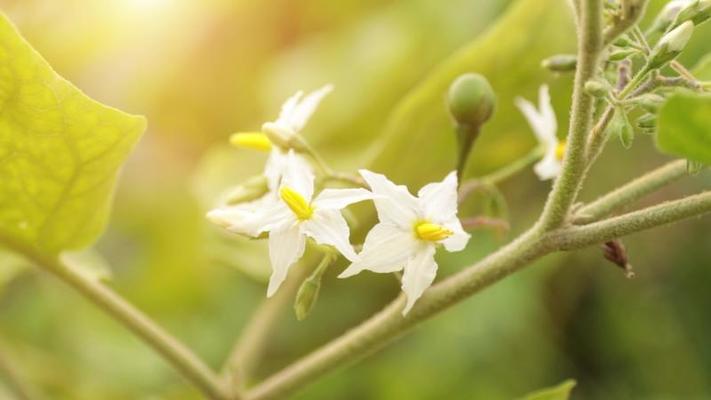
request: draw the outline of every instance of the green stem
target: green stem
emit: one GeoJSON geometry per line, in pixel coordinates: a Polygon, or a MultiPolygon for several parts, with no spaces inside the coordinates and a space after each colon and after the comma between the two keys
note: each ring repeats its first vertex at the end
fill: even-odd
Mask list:
{"type": "Polygon", "coordinates": [[[648,65],[645,65],[633,78],[618,95],[618,99],[623,100],[645,79],[647,75],[651,70],[648,65]]]}
{"type": "Polygon", "coordinates": [[[583,207],[576,212],[575,223],[589,223],[597,220],[607,215],[617,209],[625,206],[687,175],[686,160],[677,160],[668,163],[626,184],[583,207]]]}
{"type": "Polygon", "coordinates": [[[590,130],[593,115],[594,99],[584,91],[585,82],[594,77],[597,70],[603,41],[601,33],[602,27],[602,6],[600,0],[587,0],[582,4],[580,9],[578,65],[574,85],[573,98],[569,130],[565,155],[561,174],[556,180],[539,222],[545,231],[559,227],[566,219],[579,190],[586,165],[585,153],[586,141],[586,136],[590,130]]]}
{"type": "Polygon", "coordinates": [[[0,232],[0,242],[61,280],[70,286],[109,315],[122,324],[160,354],[171,364],[189,381],[202,391],[204,395],[211,399],[220,400],[227,400],[228,398],[216,374],[188,348],[145,315],[109,288],[100,282],[92,280],[64,263],[55,255],[45,255],[33,247],[0,232]]]}

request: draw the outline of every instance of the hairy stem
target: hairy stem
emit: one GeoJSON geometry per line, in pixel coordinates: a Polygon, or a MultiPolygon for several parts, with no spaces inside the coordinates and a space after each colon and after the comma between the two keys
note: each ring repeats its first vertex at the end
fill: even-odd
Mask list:
{"type": "Polygon", "coordinates": [[[55,255],[46,255],[31,246],[0,233],[0,242],[63,281],[139,337],[171,364],[188,380],[204,393],[208,398],[218,400],[227,400],[228,398],[216,374],[188,348],[158,325],[152,320],[102,283],[98,281],[92,280],[64,263],[55,255]]]}
{"type": "Polygon", "coordinates": [[[629,204],[679,179],[687,174],[686,160],[677,160],[668,163],[612,191],[578,210],[576,213],[575,223],[589,223],[595,221],[619,208],[629,204]]]}
{"type": "Polygon", "coordinates": [[[584,87],[586,82],[594,77],[598,64],[603,41],[601,32],[602,28],[602,6],[600,0],[586,0],[581,3],[578,33],[579,39],[578,62],[576,71],[569,131],[563,167],[561,174],[556,180],[541,217],[542,228],[548,230],[556,228],[564,222],[580,188],[580,183],[585,170],[586,162],[585,156],[586,136],[590,130],[593,112],[594,100],[591,96],[585,93],[584,87]]]}
{"type": "Polygon", "coordinates": [[[706,191],[699,194],[676,200],[663,203],[609,219],[582,226],[574,226],[550,233],[548,238],[557,249],[564,250],[569,250],[587,246],[592,244],[606,241],[626,235],[666,224],[695,216],[699,216],[711,212],[711,191],[706,191]]]}

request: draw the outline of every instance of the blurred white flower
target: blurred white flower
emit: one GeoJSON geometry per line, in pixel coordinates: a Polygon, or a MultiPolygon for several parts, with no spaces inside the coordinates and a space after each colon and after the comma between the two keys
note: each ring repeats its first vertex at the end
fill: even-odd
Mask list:
{"type": "Polygon", "coordinates": [[[555,178],[560,174],[565,148],[565,141],[560,142],[556,136],[557,126],[556,118],[552,106],[547,85],[542,85],[539,90],[539,104],[538,109],[530,102],[520,97],[516,98],[515,103],[527,119],[536,137],[545,150],[543,158],[534,167],[534,171],[541,180],[546,180],[555,178]]]}
{"type": "Polygon", "coordinates": [[[380,222],[368,233],[362,250],[350,266],[338,276],[342,278],[353,276],[365,269],[380,273],[388,273],[403,270],[402,289],[407,297],[407,304],[403,311],[403,315],[409,312],[415,302],[431,284],[436,276],[437,266],[434,256],[437,245],[442,244],[449,252],[460,251],[466,246],[470,236],[463,230],[457,215],[457,178],[455,172],[450,173],[442,182],[427,184],[418,193],[418,197],[413,196],[405,186],[394,184],[384,176],[362,169],[360,173],[372,190],[373,198],[380,222]]]}
{"type": "Polygon", "coordinates": [[[313,201],[314,183],[314,174],[307,162],[291,150],[280,160],[283,175],[277,189],[255,203],[243,208],[231,207],[214,210],[208,214],[208,218],[231,231],[257,237],[265,232],[269,232],[269,247],[270,259],[273,269],[267,292],[268,298],[273,295],[287,276],[288,270],[304,253],[306,237],[310,237],[320,244],[332,246],[350,260],[355,259],[356,254],[349,240],[349,228],[340,210],[351,204],[372,198],[372,193],[364,189],[324,189],[313,201]]]}
{"type": "Polygon", "coordinates": [[[303,90],[298,92],[292,96],[283,104],[279,115],[276,121],[264,123],[262,127],[262,130],[276,135],[286,142],[301,131],[308,121],[316,109],[323,98],[333,90],[333,85],[327,84],[321,88],[304,96],[303,90]]]}

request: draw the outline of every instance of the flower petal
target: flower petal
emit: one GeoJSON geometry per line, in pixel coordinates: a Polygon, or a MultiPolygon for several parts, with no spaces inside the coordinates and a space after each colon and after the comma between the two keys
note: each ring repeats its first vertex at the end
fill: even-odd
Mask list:
{"type": "Polygon", "coordinates": [[[289,268],[302,257],[305,249],[305,237],[301,232],[300,224],[294,223],[287,223],[270,232],[269,239],[269,252],[272,268],[272,272],[267,291],[267,297],[271,297],[277,290],[286,278],[289,268]]]}
{"type": "Polygon", "coordinates": [[[373,199],[373,194],[369,191],[362,188],[355,188],[353,189],[324,189],[316,198],[313,203],[315,208],[320,209],[332,209],[336,210],[344,208],[351,204],[366,200],[373,199]]]}
{"type": "Polygon", "coordinates": [[[412,231],[406,231],[394,224],[381,222],[375,225],[367,234],[363,248],[354,262],[345,270],[339,276],[339,278],[346,278],[357,274],[364,270],[369,270],[380,273],[387,273],[397,271],[402,269],[407,261],[413,254],[420,243],[415,237],[412,231]]]}
{"type": "Polygon", "coordinates": [[[425,219],[438,223],[442,223],[456,216],[458,204],[457,203],[457,185],[458,187],[456,171],[453,171],[446,176],[442,182],[431,183],[422,187],[418,193],[418,197],[425,214],[425,219]]]}
{"type": "Polygon", "coordinates": [[[254,201],[230,206],[221,207],[208,212],[207,217],[210,221],[234,233],[257,237],[263,232],[270,230],[277,224],[280,224],[293,219],[292,213],[279,201],[272,194],[268,194],[263,197],[254,201]]]}
{"type": "Polygon", "coordinates": [[[284,171],[284,175],[282,179],[281,186],[287,186],[299,193],[307,202],[311,202],[314,189],[314,174],[308,162],[302,157],[296,154],[293,150],[289,150],[286,159],[284,171]]]}
{"type": "Polygon", "coordinates": [[[302,223],[303,233],[314,239],[319,244],[333,246],[350,261],[356,259],[356,254],[349,240],[350,230],[345,219],[338,210],[319,210],[315,211],[312,217],[302,223]]]}
{"type": "Polygon", "coordinates": [[[292,128],[294,132],[300,132],[306,124],[324,97],[333,90],[333,85],[327,84],[319,89],[310,93],[298,103],[289,117],[289,124],[292,128]]]}
{"type": "Polygon", "coordinates": [[[281,108],[280,113],[278,119],[273,123],[280,125],[286,125],[291,126],[290,122],[292,119],[295,111],[303,95],[303,91],[298,91],[284,102],[281,108]]]}
{"type": "Polygon", "coordinates": [[[534,171],[540,180],[547,180],[555,178],[560,174],[562,168],[561,163],[555,155],[555,146],[551,152],[551,150],[547,151],[547,152],[543,159],[534,165],[534,171]]]}
{"type": "Polygon", "coordinates": [[[407,314],[426,289],[430,287],[435,278],[438,267],[434,259],[435,250],[435,246],[423,244],[408,261],[404,269],[402,280],[402,289],[408,299],[405,307],[402,312],[403,316],[407,314]]]}
{"type": "Polygon", "coordinates": [[[542,85],[539,91],[540,111],[536,109],[534,105],[526,99],[520,98],[516,98],[515,103],[526,118],[540,143],[549,148],[551,142],[556,141],[557,122],[551,105],[547,85],[542,85]]]}
{"type": "Polygon", "coordinates": [[[455,252],[463,250],[466,246],[471,236],[471,235],[464,231],[460,221],[458,218],[455,217],[443,225],[454,234],[441,242],[444,246],[449,252],[455,252]]]}
{"type": "Polygon", "coordinates": [[[369,185],[374,195],[374,201],[380,222],[388,222],[399,226],[408,230],[412,229],[412,225],[420,218],[420,209],[418,201],[408,190],[404,185],[396,185],[383,175],[363,169],[358,171],[369,185]]]}
{"type": "Polygon", "coordinates": [[[277,146],[274,145],[266,162],[263,174],[267,180],[267,186],[270,191],[274,191],[278,189],[286,167],[286,154],[281,151],[277,146]]]}

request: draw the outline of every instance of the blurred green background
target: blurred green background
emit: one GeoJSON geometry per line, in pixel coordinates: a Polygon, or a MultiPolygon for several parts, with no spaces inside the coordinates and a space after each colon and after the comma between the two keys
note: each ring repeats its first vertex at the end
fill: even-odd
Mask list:
{"type": "MultiPolygon", "coordinates": [[[[468,176],[482,175],[524,154],[536,143],[526,123],[512,103],[516,95],[534,99],[540,83],[550,84],[560,126],[566,126],[572,77],[549,73],[539,67],[540,60],[555,53],[575,51],[572,17],[565,0],[302,0],[0,0],[0,8],[57,71],[98,101],[148,117],[149,129],[123,171],[109,228],[96,247],[112,266],[116,289],[191,346],[215,368],[219,367],[251,313],[263,299],[268,268],[265,243],[235,239],[208,225],[203,217],[221,191],[260,171],[264,155],[227,147],[226,138],[235,130],[253,130],[276,115],[282,101],[298,89],[310,90],[330,81],[336,86],[304,133],[336,168],[347,170],[367,165],[417,189],[424,182],[439,179],[454,166],[454,134],[444,106],[444,91],[453,77],[468,70],[486,74],[499,96],[495,119],[486,127],[470,161],[468,176]]],[[[298,394],[297,399],[509,399],[572,377],[578,381],[573,399],[711,399],[711,296],[711,222],[698,219],[633,236],[625,241],[638,277],[628,281],[620,270],[604,261],[598,248],[550,256],[417,328],[412,334],[363,362],[331,374],[298,394]]],[[[196,399],[200,396],[138,340],[61,283],[36,270],[11,271],[16,260],[6,259],[0,280],[0,349],[48,399],[196,399]]],[[[379,309],[400,291],[395,279],[367,273],[348,280],[336,280],[340,266],[329,271],[319,302],[309,319],[298,323],[288,307],[272,332],[257,378],[271,374],[379,309]]],[[[550,186],[527,171],[500,186],[508,201],[512,230],[507,236],[476,230],[465,252],[440,256],[440,276],[451,274],[499,246],[534,221],[550,186]]],[[[614,141],[594,169],[583,198],[590,199],[669,159],[656,153],[651,138],[642,136],[628,152],[614,141]]],[[[711,183],[708,173],[688,179],[644,200],[644,205],[700,190],[711,183]]],[[[690,66],[711,49],[711,25],[700,28],[682,58],[690,66]]],[[[653,0],[650,15],[665,2],[653,0]]],[[[0,398],[10,398],[0,384],[0,398]]]]}

